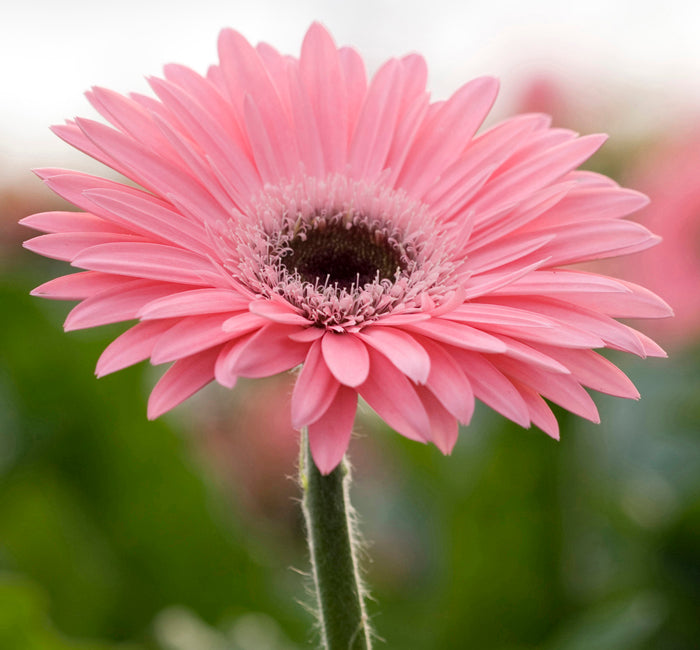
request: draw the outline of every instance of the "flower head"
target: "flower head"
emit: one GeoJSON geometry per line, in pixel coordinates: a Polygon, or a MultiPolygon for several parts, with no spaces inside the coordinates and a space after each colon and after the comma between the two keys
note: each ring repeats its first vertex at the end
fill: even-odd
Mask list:
{"type": "Polygon", "coordinates": [[[602,144],[604,136],[577,137],[572,131],[550,128],[546,115],[520,115],[476,135],[497,94],[497,82],[491,78],[473,79],[445,101],[429,101],[424,60],[416,54],[386,62],[368,82],[360,56],[351,48],[337,48],[324,28],[315,23],[306,34],[299,59],[283,56],[265,43],[254,48],[237,32],[226,29],[219,38],[219,63],[202,76],[183,66],[167,65],[164,79],[150,79],[156,98],[92,89],[87,98],[112,126],[81,118],[54,129],[61,138],[135,182],[139,188],[83,173],[52,169],[38,171],[49,187],[85,211],[36,214],[22,223],[48,233],[26,242],[29,249],[86,270],[50,281],[33,292],[44,297],[82,301],[68,314],[67,331],[135,318],[139,321],[113,342],[97,362],[99,377],[150,357],[154,364],[173,362],[151,393],[147,415],[154,418],[174,407],[213,379],[231,388],[239,377],[262,377],[301,367],[292,397],[292,425],[308,428],[315,461],[324,473],[336,467],[348,445],[359,395],[396,431],[449,452],[457,439],[458,423],[469,423],[476,398],[523,426],[533,423],[555,438],[559,427],[544,397],[584,417],[597,421],[596,407],[583,386],[625,397],[639,397],[628,378],[593,349],[607,347],[647,356],[664,353],[645,336],[614,318],[668,316],[668,306],[645,289],[627,282],[565,267],[579,262],[643,250],[658,240],[644,227],[621,218],[647,203],[645,197],[597,174],[574,170],[602,144]]]}

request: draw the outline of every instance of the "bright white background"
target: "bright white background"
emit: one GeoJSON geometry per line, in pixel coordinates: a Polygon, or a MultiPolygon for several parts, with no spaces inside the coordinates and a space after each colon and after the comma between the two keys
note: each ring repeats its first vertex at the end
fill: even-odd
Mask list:
{"type": "Polygon", "coordinates": [[[304,32],[312,20],[319,20],[331,30],[338,44],[353,44],[363,55],[370,70],[390,56],[417,50],[428,59],[431,87],[435,96],[445,96],[470,77],[490,73],[502,78],[503,92],[496,111],[505,109],[522,81],[542,69],[562,79],[585,79],[584,92],[611,92],[624,97],[630,112],[630,123],[671,122],[684,104],[700,99],[700,3],[639,0],[584,0],[570,4],[559,0],[466,2],[455,0],[354,0],[350,2],[312,0],[240,2],[225,0],[124,0],[107,3],[85,0],[13,2],[10,7],[3,2],[0,20],[0,172],[56,164],[80,164],[78,156],[49,132],[47,126],[77,115],[94,115],[82,94],[91,85],[106,86],[122,92],[146,90],[145,75],[159,74],[164,63],[179,61],[203,73],[216,56],[216,36],[221,26],[233,26],[254,42],[265,40],[284,52],[297,54],[304,32]]]}

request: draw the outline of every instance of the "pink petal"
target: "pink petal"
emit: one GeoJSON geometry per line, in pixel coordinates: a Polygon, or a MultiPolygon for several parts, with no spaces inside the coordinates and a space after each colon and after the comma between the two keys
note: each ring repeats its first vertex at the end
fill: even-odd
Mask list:
{"type": "Polygon", "coordinates": [[[497,241],[529,230],[534,224],[539,226],[542,215],[563,200],[576,186],[575,182],[568,180],[564,180],[536,191],[529,197],[513,206],[509,205],[504,210],[502,205],[495,210],[479,215],[478,223],[475,223],[473,235],[470,240],[468,249],[472,252],[497,241]]]}
{"type": "Polygon", "coordinates": [[[177,322],[173,319],[138,323],[114,340],[103,352],[98,360],[95,372],[97,377],[101,377],[149,358],[156,343],[162,334],[177,322]]]}
{"type": "Polygon", "coordinates": [[[649,356],[654,357],[666,358],[667,356],[666,352],[656,343],[644,334],[632,328],[629,328],[638,338],[643,347],[644,351],[643,357],[649,356]]]}
{"type": "MultiPolygon", "coordinates": [[[[193,101],[191,96],[174,85],[152,77],[150,84],[163,102],[186,128],[189,138],[197,144],[225,175],[231,179],[233,187],[240,188],[235,197],[238,203],[246,203],[249,196],[260,191],[262,184],[254,165],[245,151],[243,138],[237,129],[233,129],[234,137],[230,136],[232,129],[225,127],[217,121],[197,102],[193,101]]],[[[210,103],[205,108],[210,109],[210,103]]],[[[233,124],[237,126],[234,119],[233,124]]]]}
{"type": "Polygon", "coordinates": [[[90,213],[80,212],[69,212],[55,211],[35,214],[24,218],[18,222],[22,225],[48,233],[77,233],[99,232],[129,234],[133,233],[90,213]]]}
{"type": "Polygon", "coordinates": [[[601,348],[605,346],[603,340],[595,334],[580,328],[553,320],[548,328],[528,325],[515,326],[494,324],[488,327],[489,331],[498,336],[505,335],[514,339],[522,341],[545,343],[555,341],[560,345],[575,348],[601,348]]]}
{"type": "Polygon", "coordinates": [[[396,327],[411,323],[423,322],[431,319],[431,315],[424,312],[418,312],[414,313],[406,313],[390,314],[382,316],[377,321],[373,323],[373,326],[387,326],[396,327]]]}
{"type": "Polygon", "coordinates": [[[392,142],[399,109],[401,105],[402,67],[398,61],[390,60],[375,73],[366,95],[364,104],[355,129],[349,154],[349,164],[352,175],[359,179],[370,179],[376,176],[382,169],[392,142]]]}
{"type": "Polygon", "coordinates": [[[263,183],[277,184],[286,174],[283,167],[279,164],[278,151],[269,134],[259,108],[250,95],[246,95],[244,102],[244,122],[251,146],[256,167],[263,183]]]}
{"type": "Polygon", "coordinates": [[[156,237],[164,243],[171,243],[204,255],[213,254],[211,242],[204,228],[198,223],[184,217],[180,213],[165,207],[159,202],[143,196],[138,196],[131,193],[113,189],[94,189],[84,191],[83,196],[102,209],[103,213],[111,214],[111,220],[140,235],[150,238],[156,237]]]}
{"type": "Polygon", "coordinates": [[[180,290],[180,285],[176,285],[148,280],[134,280],[92,295],[84,300],[71,311],[65,321],[64,326],[65,331],[72,331],[136,318],[140,309],[149,302],[180,290]]]}
{"type": "MultiPolygon", "coordinates": [[[[455,348],[452,352],[463,371],[470,381],[476,397],[490,407],[523,427],[528,427],[530,422],[528,409],[520,394],[509,380],[491,361],[486,359],[483,355],[455,348]]],[[[492,357],[493,360],[501,357],[492,357]]]]}
{"type": "Polygon", "coordinates": [[[532,260],[532,254],[537,253],[538,260],[549,255],[545,252],[546,246],[554,239],[555,235],[544,235],[539,237],[528,235],[523,236],[512,236],[499,240],[488,246],[468,255],[467,267],[474,275],[488,272],[513,262],[523,260],[527,263],[532,260]]]}
{"type": "Polygon", "coordinates": [[[147,279],[175,282],[193,285],[219,284],[219,279],[211,262],[194,253],[167,245],[136,242],[118,242],[94,245],[80,253],[72,260],[72,265],[90,270],[116,274],[140,277],[147,279]]]}
{"type": "Polygon", "coordinates": [[[90,271],[74,273],[56,278],[37,287],[31,291],[31,295],[52,299],[69,300],[82,300],[102,291],[127,284],[132,281],[132,278],[111,275],[90,271]]]}
{"type": "Polygon", "coordinates": [[[549,266],[558,266],[642,251],[658,243],[660,239],[640,224],[623,220],[594,220],[583,223],[563,225],[527,234],[532,237],[550,234],[551,240],[538,251],[538,255],[547,255],[549,266]]]}
{"type": "Polygon", "coordinates": [[[311,101],[300,78],[298,68],[293,68],[290,72],[290,91],[292,99],[292,117],[294,121],[294,127],[297,137],[297,145],[302,166],[311,176],[320,177],[325,176],[325,164],[322,142],[311,101]]]}
{"type": "Polygon", "coordinates": [[[430,205],[434,214],[441,215],[445,221],[454,220],[461,216],[463,212],[470,209],[469,202],[486,185],[496,166],[489,166],[470,174],[465,178],[460,178],[452,185],[447,185],[447,181],[443,176],[429,192],[431,199],[424,199],[426,203],[430,205]]]}
{"type": "Polygon", "coordinates": [[[394,186],[413,145],[415,138],[421,127],[429,109],[429,100],[428,95],[424,90],[421,94],[412,100],[405,109],[399,120],[395,130],[393,141],[384,167],[388,170],[386,181],[388,185],[394,186]]]}
{"type": "Polygon", "coordinates": [[[223,322],[222,327],[223,331],[229,332],[233,336],[240,336],[268,325],[269,321],[257,315],[250,312],[243,312],[232,316],[223,322]]]}
{"type": "Polygon", "coordinates": [[[492,272],[470,277],[467,282],[464,296],[465,300],[471,300],[489,294],[497,293],[501,289],[506,290],[522,279],[530,277],[534,272],[546,263],[546,258],[533,263],[528,266],[516,268],[513,270],[499,270],[492,272]]]}
{"type": "Polygon", "coordinates": [[[234,370],[234,366],[245,344],[254,336],[255,332],[249,332],[224,344],[218,356],[215,364],[214,373],[216,381],[223,386],[229,388],[233,388],[237,382],[238,376],[234,370]]]}
{"type": "Polygon", "coordinates": [[[633,283],[617,280],[627,291],[616,294],[608,293],[578,293],[563,291],[558,293],[557,297],[589,309],[595,310],[615,318],[665,318],[673,315],[673,311],[669,305],[658,296],[647,289],[633,283]]]}
{"type": "Polygon", "coordinates": [[[556,440],[559,440],[559,426],[556,418],[551,410],[543,398],[538,393],[528,386],[516,380],[511,380],[527,405],[531,421],[545,433],[556,440]]]}
{"type": "Polygon", "coordinates": [[[591,293],[599,294],[604,293],[617,294],[611,297],[613,301],[619,300],[621,293],[631,293],[631,291],[622,280],[607,277],[597,274],[580,271],[564,270],[537,270],[504,286],[493,290],[500,295],[530,295],[539,296],[544,295],[567,294],[577,295],[591,293]]]}
{"type": "Polygon", "coordinates": [[[85,96],[100,113],[104,117],[123,132],[152,150],[171,157],[174,153],[167,140],[156,126],[152,116],[144,107],[137,102],[114,91],[94,86],[85,96]]]}
{"type": "Polygon", "coordinates": [[[303,42],[299,61],[301,78],[305,86],[315,114],[324,154],[326,172],[343,171],[346,163],[348,124],[347,91],[345,85],[338,51],[330,35],[320,24],[314,23],[307,32],[303,42]]]}
{"type": "Polygon", "coordinates": [[[492,304],[481,302],[467,302],[461,304],[451,311],[442,315],[444,319],[460,322],[469,323],[479,326],[495,325],[544,327],[546,328],[551,326],[550,320],[538,314],[535,310],[521,309],[504,305],[492,304]]]}
{"type": "Polygon", "coordinates": [[[627,376],[616,366],[611,362],[592,350],[577,350],[541,345],[540,349],[569,368],[574,378],[582,384],[598,391],[619,397],[634,399],[640,399],[639,393],[627,376]]]}
{"type": "Polygon", "coordinates": [[[440,174],[448,167],[465,148],[493,105],[498,89],[498,81],[489,77],[484,77],[467,83],[455,93],[440,108],[433,119],[427,119],[416,139],[398,179],[397,186],[403,188],[413,196],[421,198],[440,174]]]}
{"type": "MultiPolygon", "coordinates": [[[[128,177],[129,171],[128,167],[124,165],[117,159],[105,152],[90,139],[75,122],[69,122],[63,125],[57,125],[50,127],[51,131],[60,138],[72,146],[111,168],[123,175],[128,177]]],[[[81,207],[80,203],[75,203],[81,207]]]]}
{"type": "Polygon", "coordinates": [[[169,207],[165,201],[136,188],[91,175],[67,170],[45,169],[33,170],[45,183],[48,188],[66,200],[93,214],[110,222],[114,222],[114,215],[109,211],[101,208],[86,196],[86,192],[93,190],[112,190],[120,193],[150,201],[165,208],[169,207]]]}
{"type": "Polygon", "coordinates": [[[126,244],[147,242],[144,238],[135,235],[105,232],[59,232],[35,237],[23,243],[24,248],[41,255],[54,259],[71,262],[84,251],[99,246],[126,243],[126,244]]]}
{"type": "Polygon", "coordinates": [[[591,397],[572,376],[568,375],[548,373],[534,366],[521,363],[512,359],[503,357],[493,360],[503,372],[531,388],[538,393],[573,413],[597,423],[600,421],[597,409],[591,397]]]}
{"type": "Polygon", "coordinates": [[[212,82],[185,66],[174,64],[167,64],[164,68],[165,78],[184,90],[186,95],[194,99],[199,106],[206,107],[207,114],[216,124],[216,130],[226,135],[227,138],[238,144],[241,149],[245,148],[245,139],[234,110],[229,101],[223,97],[221,93],[212,82]]]}
{"type": "Polygon", "coordinates": [[[546,126],[541,115],[520,115],[505,121],[484,132],[469,143],[465,150],[460,156],[440,177],[435,184],[429,189],[424,198],[427,203],[431,204],[446,193],[451,188],[458,188],[480,174],[480,170],[497,168],[513,151],[536,127],[546,126]]]}
{"type": "Polygon", "coordinates": [[[260,300],[254,300],[249,302],[249,310],[253,313],[275,322],[290,325],[297,325],[308,326],[313,323],[298,313],[298,310],[293,307],[288,303],[281,301],[262,299],[260,300]]]}
{"type": "Polygon", "coordinates": [[[366,347],[357,335],[349,334],[337,334],[327,331],[322,340],[322,351],[325,362],[331,372],[338,381],[345,386],[354,387],[358,386],[366,380],[369,372],[369,355],[366,347]]]}
{"type": "Polygon", "coordinates": [[[347,140],[350,142],[367,90],[367,82],[366,73],[363,60],[356,50],[350,47],[341,47],[339,50],[339,60],[342,71],[344,84],[346,89],[348,120],[348,125],[347,140]]]}
{"type": "Polygon", "coordinates": [[[198,205],[202,214],[217,215],[224,221],[228,216],[221,207],[199,183],[168,161],[150,152],[141,144],[102,124],[81,118],[77,120],[78,126],[97,146],[126,167],[125,175],[160,196],[166,196],[171,193],[176,196],[185,196],[198,205]]]}
{"type": "Polygon", "coordinates": [[[324,336],[326,332],[325,329],[317,327],[309,327],[290,334],[289,335],[290,340],[298,342],[312,342],[324,336]]]}
{"type": "Polygon", "coordinates": [[[138,317],[144,319],[154,319],[223,313],[247,309],[250,300],[228,289],[190,289],[154,300],[146,304],[138,313],[138,317]]]}
{"type": "Polygon", "coordinates": [[[353,390],[341,385],[327,410],[319,419],[308,427],[309,443],[314,461],[319,470],[323,475],[327,475],[337,467],[346,451],[349,444],[357,406],[357,393],[353,390]]]}
{"type": "MultiPolygon", "coordinates": [[[[219,43],[219,52],[221,67],[230,96],[240,115],[244,114],[243,105],[247,101],[256,106],[259,112],[260,125],[267,134],[276,156],[276,165],[286,177],[293,176],[298,170],[298,153],[296,149],[296,142],[291,132],[289,121],[290,117],[258,53],[243,36],[233,30],[227,29],[220,34],[219,43]]],[[[254,145],[254,138],[250,136],[249,141],[254,145]]]]}
{"type": "Polygon", "coordinates": [[[358,389],[359,393],[375,411],[388,425],[407,438],[423,442],[430,440],[430,421],[425,409],[412,383],[386,357],[369,347],[370,363],[370,373],[366,381],[358,389]]]}
{"type": "Polygon", "coordinates": [[[470,382],[455,359],[441,345],[423,337],[421,343],[430,356],[430,372],[426,386],[452,415],[465,425],[470,422],[474,411],[474,393],[470,382]]]}
{"type": "Polygon", "coordinates": [[[517,201],[550,183],[554,182],[566,173],[586,160],[602,145],[607,137],[603,135],[590,135],[571,141],[564,142],[541,152],[537,155],[527,157],[521,164],[517,165],[488,184],[487,188],[472,206],[475,210],[482,212],[492,209],[499,203],[517,201]]]}
{"type": "Polygon", "coordinates": [[[192,316],[184,318],[161,336],[151,355],[152,364],[159,364],[186,357],[222,344],[234,337],[231,333],[223,330],[221,326],[227,315],[216,314],[209,316],[192,316]]]}
{"type": "Polygon", "coordinates": [[[234,200],[227,190],[231,190],[231,183],[223,177],[213,158],[200,149],[197,144],[182,133],[169,117],[164,118],[156,114],[155,119],[158,127],[168,139],[186,171],[185,174],[205,190],[217,206],[214,210],[209,203],[209,199],[199,192],[186,193],[171,191],[164,192],[164,196],[186,216],[202,224],[213,223],[220,223],[229,217],[236,207],[245,201],[238,192],[233,192],[234,200]]]}
{"type": "Polygon", "coordinates": [[[590,187],[582,186],[571,192],[561,201],[538,220],[538,227],[556,226],[562,223],[585,222],[596,219],[601,220],[617,219],[637,211],[649,203],[649,199],[644,195],[636,191],[618,187],[590,187]]]}
{"type": "Polygon", "coordinates": [[[587,331],[599,337],[605,343],[606,347],[612,347],[639,355],[643,355],[643,349],[638,339],[628,326],[618,322],[606,315],[552,298],[542,297],[527,297],[512,296],[508,297],[490,297],[490,301],[547,316],[563,324],[572,326],[578,329],[587,331]]]}
{"type": "Polygon", "coordinates": [[[430,420],[431,434],[431,440],[438,448],[442,453],[446,455],[450,454],[458,438],[459,429],[457,420],[441,403],[428,388],[419,385],[416,389],[430,420]]]}
{"type": "Polygon", "coordinates": [[[457,323],[449,320],[438,318],[434,318],[424,323],[413,323],[405,325],[404,329],[444,343],[472,350],[495,353],[505,352],[507,346],[498,338],[462,323],[457,323]]]}
{"type": "Polygon", "coordinates": [[[168,369],[158,382],[151,393],[148,403],[148,419],[154,419],[178,405],[214,379],[214,364],[221,348],[216,347],[203,352],[178,360],[168,369]]]}
{"type": "Polygon", "coordinates": [[[305,360],[309,348],[308,344],[292,342],[289,338],[290,327],[273,323],[265,326],[248,339],[239,350],[234,363],[231,364],[231,371],[238,376],[256,378],[271,376],[291,369],[299,365],[305,360]]]}
{"type": "Polygon", "coordinates": [[[535,348],[522,342],[510,337],[501,335],[500,337],[507,346],[507,351],[503,354],[523,362],[534,365],[550,372],[566,374],[570,374],[570,370],[560,362],[535,348]]]}
{"type": "Polygon", "coordinates": [[[379,351],[387,358],[405,375],[417,383],[424,384],[427,380],[430,370],[430,358],[426,351],[415,338],[408,333],[399,329],[391,327],[367,327],[357,335],[365,342],[379,351]]]}
{"type": "Polygon", "coordinates": [[[314,423],[322,417],[331,404],[340,386],[327,367],[322,357],[321,340],[316,340],[311,346],[294,388],[291,401],[292,423],[294,428],[299,429],[314,423]]]}

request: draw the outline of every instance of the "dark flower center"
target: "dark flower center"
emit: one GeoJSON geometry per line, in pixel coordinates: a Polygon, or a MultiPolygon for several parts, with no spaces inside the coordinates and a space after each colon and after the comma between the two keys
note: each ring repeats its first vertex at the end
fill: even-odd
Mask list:
{"type": "Polygon", "coordinates": [[[340,221],[333,223],[324,222],[321,226],[308,230],[292,239],[288,244],[290,251],[284,258],[284,265],[291,271],[296,270],[304,282],[324,284],[328,280],[328,285],[336,285],[341,289],[350,290],[352,286],[362,287],[377,280],[387,279],[393,281],[396,273],[405,267],[399,251],[387,241],[385,236],[379,231],[372,231],[362,224],[355,224],[348,228],[344,222],[340,221]]]}

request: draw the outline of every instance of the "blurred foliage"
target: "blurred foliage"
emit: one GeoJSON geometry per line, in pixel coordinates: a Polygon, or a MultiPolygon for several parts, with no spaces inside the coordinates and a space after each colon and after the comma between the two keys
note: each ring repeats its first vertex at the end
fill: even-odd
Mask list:
{"type": "MultiPolygon", "coordinates": [[[[0,358],[0,648],[13,650],[293,650],[314,645],[311,619],[304,606],[307,563],[296,504],[289,496],[296,462],[257,463],[251,436],[226,448],[256,469],[265,488],[264,507],[256,507],[250,484],[238,487],[236,475],[220,481],[203,455],[204,424],[197,416],[198,401],[155,423],[145,420],[145,400],[155,375],[145,364],[96,381],[92,372],[100,352],[122,327],[63,334],[60,326],[67,305],[30,298],[28,290],[65,269],[26,254],[5,267],[0,284],[2,310],[0,358]]],[[[353,497],[366,541],[366,577],[374,599],[368,608],[383,647],[400,650],[591,650],[686,650],[697,647],[700,634],[700,370],[697,353],[689,351],[675,359],[623,363],[644,396],[638,404],[596,396],[604,422],[596,427],[559,411],[563,441],[557,444],[537,430],[524,431],[482,408],[448,459],[435,449],[402,439],[366,415],[351,446],[355,478],[353,497]]],[[[231,392],[212,388],[206,399],[231,402],[226,415],[234,425],[249,387],[231,392]]]]}

